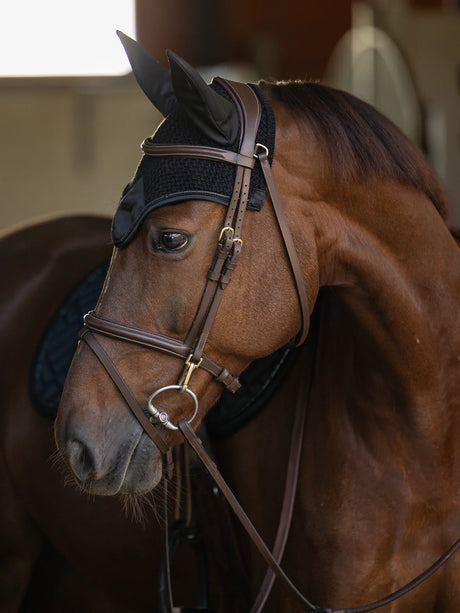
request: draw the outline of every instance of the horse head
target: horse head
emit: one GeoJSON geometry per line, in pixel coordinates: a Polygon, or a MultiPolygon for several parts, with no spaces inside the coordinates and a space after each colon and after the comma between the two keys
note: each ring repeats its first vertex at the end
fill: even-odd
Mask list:
{"type": "MultiPolygon", "coordinates": [[[[134,41],[120,34],[139,85],[165,118],[153,137],[143,142],[144,155],[134,177],[124,191],[112,224],[112,238],[115,246],[107,278],[95,311],[86,318],[86,328],[68,375],[56,423],[57,444],[84,489],[99,494],[148,491],[156,486],[162,474],[161,439],[167,448],[183,441],[175,426],[182,419],[189,419],[195,429],[226,387],[235,392],[240,374],[250,363],[307,334],[309,312],[306,295],[314,299],[318,290],[318,268],[313,234],[299,238],[295,219],[289,219],[294,243],[288,226],[264,199],[275,145],[275,121],[273,111],[260,88],[215,79],[210,86],[183,60],[169,51],[170,72],[134,41]],[[101,354],[120,375],[139,407],[137,420],[101,362],[101,354]],[[262,170],[259,157],[264,157],[266,172],[262,170]]],[[[289,136],[276,140],[280,164],[273,164],[280,194],[286,191],[290,176],[282,167],[293,151],[289,136]]]]}

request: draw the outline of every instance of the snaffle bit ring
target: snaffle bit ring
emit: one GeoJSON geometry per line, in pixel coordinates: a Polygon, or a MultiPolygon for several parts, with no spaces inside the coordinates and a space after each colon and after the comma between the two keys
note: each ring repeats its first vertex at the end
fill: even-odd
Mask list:
{"type": "Polygon", "coordinates": [[[183,388],[183,385],[169,385],[160,388],[154,392],[150,396],[147,404],[147,408],[153,419],[159,422],[167,428],[171,430],[179,430],[176,425],[172,424],[167,413],[163,411],[159,411],[153,404],[153,399],[161,393],[165,391],[173,389],[178,390],[183,390],[191,396],[194,402],[194,411],[191,417],[187,421],[191,423],[197,414],[199,404],[197,396],[192,390],[187,387],[183,388]]]}

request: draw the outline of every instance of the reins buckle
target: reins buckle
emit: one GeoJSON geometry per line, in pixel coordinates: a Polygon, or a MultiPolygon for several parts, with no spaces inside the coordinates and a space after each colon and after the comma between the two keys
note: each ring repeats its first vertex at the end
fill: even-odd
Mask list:
{"type": "Polygon", "coordinates": [[[178,382],[181,387],[181,393],[187,390],[188,386],[191,376],[196,369],[201,365],[203,358],[202,358],[196,363],[192,361],[193,354],[192,353],[186,358],[184,370],[178,382]]]}

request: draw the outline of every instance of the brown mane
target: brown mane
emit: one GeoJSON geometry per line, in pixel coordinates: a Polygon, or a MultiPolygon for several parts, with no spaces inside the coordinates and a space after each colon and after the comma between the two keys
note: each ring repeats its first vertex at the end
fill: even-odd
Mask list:
{"type": "Polygon", "coordinates": [[[293,82],[261,83],[261,87],[270,99],[280,101],[291,110],[297,121],[311,129],[329,157],[330,169],[338,181],[362,181],[374,178],[393,181],[416,188],[426,193],[444,220],[449,219],[449,206],[446,194],[440,180],[428,163],[423,154],[396,125],[370,105],[350,94],[318,83],[294,81],[293,82]]]}

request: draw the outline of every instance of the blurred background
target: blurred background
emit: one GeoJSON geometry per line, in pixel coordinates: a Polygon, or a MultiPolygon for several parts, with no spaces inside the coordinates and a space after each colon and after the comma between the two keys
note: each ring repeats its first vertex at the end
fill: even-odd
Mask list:
{"type": "Polygon", "coordinates": [[[122,189],[132,176],[140,156],[139,142],[152,133],[161,119],[136,86],[115,32],[117,28],[136,38],[166,66],[165,49],[169,47],[199,69],[208,81],[215,75],[251,81],[261,78],[320,80],[362,96],[392,118],[425,152],[446,185],[453,207],[454,222],[460,226],[460,0],[373,0],[354,2],[347,0],[137,0],[2,0],[0,15],[3,27],[0,58],[0,186],[1,192],[0,229],[2,233],[23,224],[61,213],[114,213],[122,189]]]}

